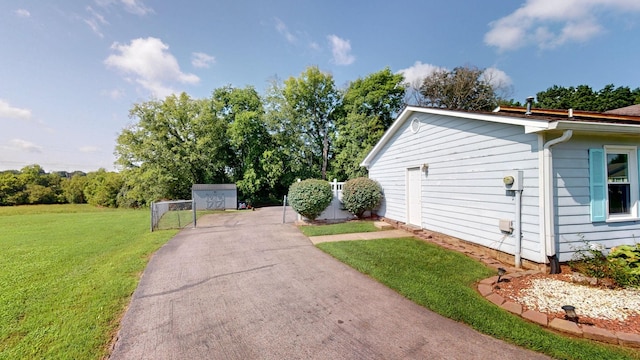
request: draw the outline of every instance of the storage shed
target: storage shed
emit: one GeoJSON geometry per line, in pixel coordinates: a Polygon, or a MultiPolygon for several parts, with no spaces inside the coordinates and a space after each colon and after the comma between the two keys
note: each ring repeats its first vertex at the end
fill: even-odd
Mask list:
{"type": "Polygon", "coordinates": [[[192,198],[195,202],[196,210],[217,210],[236,209],[238,204],[237,201],[237,188],[235,184],[194,184],[192,187],[192,198]]]}

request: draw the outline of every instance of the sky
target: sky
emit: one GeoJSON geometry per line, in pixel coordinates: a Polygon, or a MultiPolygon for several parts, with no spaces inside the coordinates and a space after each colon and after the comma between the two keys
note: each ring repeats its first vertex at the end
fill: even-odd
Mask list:
{"type": "Polygon", "coordinates": [[[19,169],[36,163],[48,171],[115,171],[114,151],[118,135],[137,120],[128,116],[134,104],[185,92],[194,98],[209,98],[214,89],[228,85],[243,88],[250,85],[263,94],[272,80],[299,76],[310,65],[332,74],[338,88],[346,88],[349,82],[389,67],[412,83],[440,69],[470,66],[484,69],[489,79],[509,90],[508,97],[520,101],[550,87],[587,85],[598,91],[608,84],[640,88],[640,0],[455,0],[441,1],[407,0],[392,1],[376,0],[272,0],[199,0],[171,1],[135,0],[17,0],[0,2],[0,170],[19,169]]]}

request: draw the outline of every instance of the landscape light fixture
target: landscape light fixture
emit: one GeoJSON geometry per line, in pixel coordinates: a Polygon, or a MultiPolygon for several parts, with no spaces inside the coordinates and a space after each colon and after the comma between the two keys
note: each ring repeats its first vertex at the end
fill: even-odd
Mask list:
{"type": "Polygon", "coordinates": [[[497,282],[500,282],[501,281],[501,277],[506,273],[506,270],[504,268],[500,267],[499,269],[498,267],[498,278],[497,282]]]}
{"type": "Polygon", "coordinates": [[[573,322],[578,323],[578,317],[575,311],[575,307],[570,305],[565,305],[561,307],[565,312],[566,313],[565,316],[566,319],[573,322]]]}

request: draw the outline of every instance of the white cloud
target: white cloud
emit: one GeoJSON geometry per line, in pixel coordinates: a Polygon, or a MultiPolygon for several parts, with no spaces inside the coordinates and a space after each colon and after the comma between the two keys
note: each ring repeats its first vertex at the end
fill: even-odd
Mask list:
{"type": "Polygon", "coordinates": [[[200,80],[196,75],[182,72],[176,58],[168,51],[169,46],[163,43],[160,39],[150,37],[148,38],[140,38],[132,40],[129,45],[114,43],[110,48],[118,53],[110,55],[104,62],[109,67],[115,68],[127,74],[133,75],[134,81],[141,85],[155,96],[161,98],[176,92],[172,88],[172,84],[176,83],[187,84],[197,84],[200,80]]]}
{"type": "Polygon", "coordinates": [[[493,67],[491,67],[484,70],[483,74],[481,75],[481,79],[486,81],[496,89],[499,88],[503,88],[508,87],[512,85],[512,79],[503,71],[493,67]]]}
{"type": "Polygon", "coordinates": [[[6,100],[0,99],[0,118],[15,119],[27,120],[31,118],[31,110],[27,109],[19,108],[11,106],[6,100]]]}
{"type": "Polygon", "coordinates": [[[598,16],[603,16],[607,12],[616,12],[620,13],[633,12],[640,12],[640,1],[633,0],[527,0],[525,4],[514,12],[489,24],[491,28],[485,35],[484,40],[487,45],[498,47],[499,51],[515,50],[533,43],[540,48],[553,48],[569,42],[585,42],[604,31],[598,20],[598,16]]]}
{"type": "Polygon", "coordinates": [[[15,149],[19,150],[23,150],[27,152],[34,153],[42,153],[42,147],[28,141],[20,139],[11,139],[9,142],[10,146],[15,149]]]}
{"type": "Polygon", "coordinates": [[[351,50],[350,40],[345,40],[335,35],[330,35],[326,38],[328,38],[331,46],[333,57],[332,61],[337,65],[348,65],[352,64],[355,60],[355,56],[350,54],[351,50]]]}
{"type": "Polygon", "coordinates": [[[284,36],[286,40],[290,43],[295,43],[297,39],[295,35],[292,34],[288,29],[288,28],[284,22],[278,18],[275,18],[276,24],[276,29],[280,34],[284,36]]]}
{"type": "Polygon", "coordinates": [[[199,52],[195,52],[193,53],[192,54],[192,60],[191,62],[194,67],[199,68],[209,68],[211,64],[215,64],[215,57],[204,53],[199,52]]]}
{"type": "Polygon", "coordinates": [[[100,93],[104,96],[107,96],[112,99],[115,100],[117,100],[121,98],[125,95],[125,92],[123,90],[117,89],[113,89],[111,90],[104,90],[100,93]]]}
{"type": "Polygon", "coordinates": [[[149,13],[153,13],[153,9],[150,8],[145,5],[144,5],[143,1],[137,0],[120,0],[120,3],[124,5],[126,11],[138,15],[145,15],[149,13]]]}
{"type": "Polygon", "coordinates": [[[92,29],[92,31],[100,37],[104,37],[101,31],[101,25],[109,25],[108,21],[104,17],[104,16],[99,13],[91,7],[89,5],[86,9],[89,14],[89,17],[82,20],[92,29]]]}
{"type": "Polygon", "coordinates": [[[31,15],[29,11],[25,9],[18,9],[14,11],[14,14],[19,17],[26,18],[30,17],[31,15]]]}
{"type": "Polygon", "coordinates": [[[425,77],[426,77],[437,71],[446,70],[445,68],[430,64],[424,64],[420,61],[416,61],[413,66],[408,68],[399,70],[397,73],[403,74],[406,83],[417,88],[421,85],[425,77]]]}
{"type": "Polygon", "coordinates": [[[152,8],[147,7],[142,0],[94,0],[98,5],[104,7],[108,7],[112,5],[121,5],[127,12],[142,16],[154,12],[152,8]]]}
{"type": "Polygon", "coordinates": [[[314,51],[320,51],[322,49],[320,45],[317,42],[311,41],[308,46],[309,46],[310,49],[314,51]]]}
{"type": "Polygon", "coordinates": [[[95,146],[81,146],[83,147],[79,147],[78,150],[83,153],[95,153],[100,151],[100,148],[95,146]]]}
{"type": "MultiPolygon", "coordinates": [[[[148,7],[140,0],[93,0],[103,11],[110,12],[110,6],[122,7],[126,11],[133,14],[143,16],[149,13],[153,13],[153,9],[148,7]]],[[[103,38],[102,27],[109,24],[104,15],[97,10],[90,6],[87,6],[86,9],[88,16],[82,19],[91,29],[95,34],[102,38],[103,38]]]]}

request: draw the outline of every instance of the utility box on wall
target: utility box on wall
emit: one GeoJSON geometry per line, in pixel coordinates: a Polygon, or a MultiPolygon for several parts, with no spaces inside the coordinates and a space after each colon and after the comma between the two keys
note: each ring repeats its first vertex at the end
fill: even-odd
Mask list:
{"type": "Polygon", "coordinates": [[[235,184],[194,184],[192,187],[192,198],[195,202],[196,210],[221,210],[236,209],[238,205],[237,194],[237,188],[235,184]]]}
{"type": "Polygon", "coordinates": [[[504,173],[503,178],[503,182],[506,190],[519,191],[523,190],[523,170],[514,170],[512,171],[508,171],[504,173]]]}

